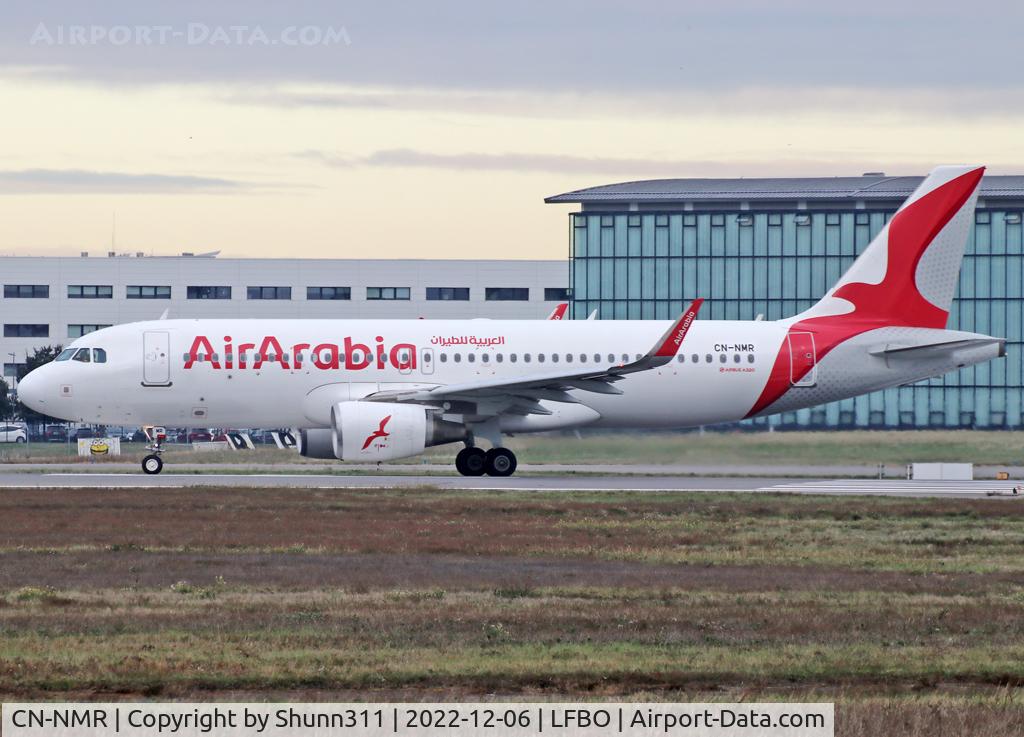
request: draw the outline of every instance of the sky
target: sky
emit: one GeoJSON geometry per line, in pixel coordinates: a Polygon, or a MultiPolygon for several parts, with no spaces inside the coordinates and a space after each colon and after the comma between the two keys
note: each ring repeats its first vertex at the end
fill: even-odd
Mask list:
{"type": "Polygon", "coordinates": [[[848,176],[870,171],[917,175],[940,163],[985,163],[993,173],[1024,173],[1022,3],[785,0],[521,2],[501,4],[467,0],[340,2],[297,0],[290,2],[49,2],[4,4],[0,20],[0,253],[20,255],[137,252],[158,255],[219,250],[224,256],[365,258],[566,258],[570,206],[543,204],[548,195],[618,181],[682,177],[848,176]]]}

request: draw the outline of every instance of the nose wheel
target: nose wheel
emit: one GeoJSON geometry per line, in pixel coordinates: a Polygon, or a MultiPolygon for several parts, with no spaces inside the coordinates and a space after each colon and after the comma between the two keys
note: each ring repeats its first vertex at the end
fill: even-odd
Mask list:
{"type": "Polygon", "coordinates": [[[487,475],[497,477],[507,477],[513,474],[517,466],[517,460],[515,454],[507,448],[499,447],[493,448],[487,451],[476,447],[462,449],[456,456],[455,465],[459,473],[465,476],[478,476],[487,475]]]}
{"type": "Polygon", "coordinates": [[[160,456],[154,453],[155,454],[146,455],[142,461],[142,468],[143,472],[149,475],[159,474],[162,470],[164,464],[160,456]]]}
{"type": "Polygon", "coordinates": [[[152,452],[143,458],[141,465],[144,473],[148,475],[154,475],[159,474],[162,470],[164,465],[161,457],[162,449],[162,443],[166,438],[166,430],[162,427],[144,426],[143,431],[151,442],[145,448],[152,452]]]}

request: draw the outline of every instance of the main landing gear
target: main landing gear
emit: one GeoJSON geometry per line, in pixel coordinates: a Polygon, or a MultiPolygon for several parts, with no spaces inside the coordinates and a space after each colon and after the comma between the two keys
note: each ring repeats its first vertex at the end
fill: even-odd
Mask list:
{"type": "Polygon", "coordinates": [[[162,447],[162,443],[166,438],[166,430],[161,427],[144,427],[143,431],[151,441],[146,447],[146,449],[152,451],[142,459],[142,469],[145,474],[150,475],[159,474],[162,470],[164,465],[161,457],[163,451],[162,447]]]}
{"type": "Polygon", "coordinates": [[[517,460],[515,454],[509,449],[502,447],[496,447],[486,451],[477,447],[466,447],[456,455],[455,466],[459,473],[465,476],[481,476],[485,474],[490,476],[501,477],[511,476],[517,468],[517,460]]]}

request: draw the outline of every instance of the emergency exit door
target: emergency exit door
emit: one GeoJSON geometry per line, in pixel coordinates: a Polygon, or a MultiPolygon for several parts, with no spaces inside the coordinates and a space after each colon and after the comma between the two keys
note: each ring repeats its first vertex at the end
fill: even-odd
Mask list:
{"type": "Polygon", "coordinates": [[[146,386],[171,386],[170,375],[169,333],[165,331],[145,331],[144,336],[144,374],[142,383],[146,386]]]}
{"type": "Polygon", "coordinates": [[[814,386],[816,382],[816,355],[814,335],[808,332],[797,332],[788,334],[790,361],[791,385],[796,386],[814,386]]]}

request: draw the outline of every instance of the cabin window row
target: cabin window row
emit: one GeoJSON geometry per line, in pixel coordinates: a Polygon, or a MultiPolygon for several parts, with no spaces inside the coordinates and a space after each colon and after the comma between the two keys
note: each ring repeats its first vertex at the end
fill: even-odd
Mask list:
{"type": "MultiPolygon", "coordinates": [[[[493,362],[498,363],[519,363],[545,362],[558,363],[589,363],[591,355],[586,353],[574,354],[549,354],[513,353],[506,355],[502,353],[468,353],[465,360],[470,363],[476,363],[478,355],[481,363],[486,364],[493,362]]],[[[240,353],[236,355],[229,353],[223,355],[225,361],[233,361],[237,357],[241,365],[251,362],[290,362],[292,356],[288,353],[276,354],[240,353]]],[[[203,362],[208,361],[219,362],[221,358],[220,353],[191,355],[185,352],[182,360],[186,362],[192,361],[203,362]]],[[[644,355],[638,353],[633,356],[626,354],[619,355],[608,353],[606,358],[608,363],[627,363],[633,360],[640,360],[644,355]]],[[[439,356],[440,363],[446,363],[450,360],[455,363],[461,363],[464,356],[460,353],[449,354],[441,352],[439,356]]],[[[709,353],[703,355],[691,354],[691,363],[714,363],[714,354],[709,353]]],[[[351,357],[352,362],[361,363],[373,356],[355,351],[351,357]]],[[[313,360],[316,356],[300,352],[294,356],[299,365],[308,359],[313,360]]],[[[320,356],[320,360],[325,363],[333,362],[333,354],[325,353],[320,356]]],[[[592,353],[593,363],[598,364],[605,358],[604,354],[592,353]]],[[[729,363],[729,354],[718,353],[718,363],[729,363]]],[[[742,354],[732,354],[732,363],[741,364],[744,359],[742,354]]],[[[421,356],[423,363],[431,363],[431,353],[425,353],[421,356]]],[[[346,361],[346,354],[340,352],[337,363],[344,365],[346,361]]],[[[678,354],[677,363],[687,363],[687,355],[678,354]]],[[[755,362],[755,354],[746,354],[746,362],[751,364],[755,362]]],[[[400,360],[408,360],[407,354],[400,354],[400,360]]]]}
{"type": "MultiPolygon", "coordinates": [[[[509,363],[516,363],[520,361],[527,364],[532,362],[543,363],[549,361],[553,363],[563,362],[568,363],[588,363],[591,355],[583,353],[577,354],[540,353],[536,354],[526,353],[521,355],[513,353],[507,356],[509,363]]],[[[609,353],[606,357],[608,363],[627,363],[633,360],[640,360],[644,355],[639,353],[632,356],[625,354],[618,355],[609,353]]],[[[479,354],[481,363],[490,363],[492,354],[484,353],[478,354],[470,353],[466,355],[466,360],[471,363],[475,363],[479,354]]],[[[506,356],[501,353],[493,354],[494,363],[504,363],[506,356]]],[[[742,354],[732,354],[732,363],[740,363],[744,360],[742,354]]],[[[593,363],[601,363],[604,358],[602,354],[596,353],[592,355],[593,363]]],[[[462,362],[462,353],[453,353],[451,360],[457,363],[462,362]]],[[[718,359],[721,364],[729,361],[728,354],[720,353],[718,359]]],[[[679,354],[676,361],[681,364],[687,362],[687,355],[679,354]]],[[[755,363],[755,354],[746,354],[746,362],[755,363]]],[[[440,353],[440,362],[445,363],[449,360],[447,353],[440,353]]],[[[713,354],[705,354],[705,362],[710,363],[714,362],[713,354]]],[[[698,363],[702,360],[698,354],[692,354],[692,363],[698,363]]],[[[429,354],[422,356],[425,362],[429,361],[429,354]]]]}

